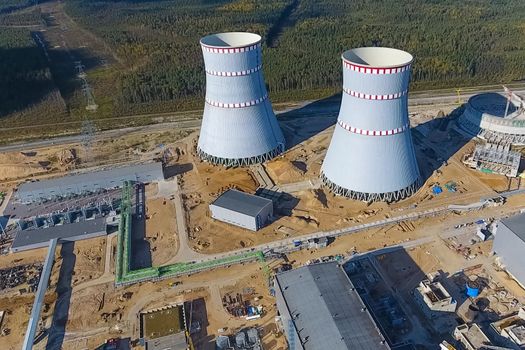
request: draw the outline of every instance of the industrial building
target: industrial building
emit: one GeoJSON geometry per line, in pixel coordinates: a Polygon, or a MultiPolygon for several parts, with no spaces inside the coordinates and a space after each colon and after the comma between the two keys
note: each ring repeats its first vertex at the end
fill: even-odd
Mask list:
{"type": "Polygon", "coordinates": [[[413,56],[408,53],[397,49],[377,47],[365,47],[347,51],[342,54],[343,68],[343,97],[337,123],[321,171],[321,177],[325,185],[335,194],[365,201],[396,201],[412,195],[418,189],[420,182],[420,174],[411,135],[408,115],[407,100],[413,56]]]}
{"type": "Polygon", "coordinates": [[[15,201],[22,203],[29,203],[45,201],[72,196],[99,192],[104,190],[121,187],[124,181],[133,181],[147,183],[163,180],[164,179],[162,163],[158,162],[152,163],[140,164],[108,169],[70,175],[58,178],[44,180],[24,183],[20,185],[15,193],[15,201]]]}
{"type": "Polygon", "coordinates": [[[504,175],[508,177],[516,177],[520,168],[521,154],[520,152],[513,151],[510,149],[510,145],[498,145],[490,143],[480,144],[476,145],[475,149],[471,156],[467,157],[463,162],[472,168],[479,170],[486,173],[492,173],[504,175]]]}
{"type": "Polygon", "coordinates": [[[140,338],[144,345],[146,350],[188,350],[188,343],[186,337],[186,327],[185,311],[183,305],[176,305],[174,306],[168,306],[161,308],[140,313],[140,338]]]}
{"type": "Polygon", "coordinates": [[[16,235],[11,246],[11,252],[17,252],[47,247],[50,239],[58,239],[60,243],[89,239],[105,235],[107,234],[107,226],[105,217],[100,217],[92,220],[88,220],[66,224],[26,230],[19,230],[16,235]]]}
{"type": "Polygon", "coordinates": [[[255,328],[250,328],[246,329],[242,329],[233,336],[218,336],[216,340],[216,350],[261,350],[263,349],[261,340],[259,334],[258,330],[255,328]]]}
{"type": "Polygon", "coordinates": [[[457,303],[450,295],[441,283],[432,276],[429,276],[429,278],[421,281],[419,285],[414,291],[414,298],[427,318],[435,318],[447,313],[454,313],[457,307],[457,303]]]}
{"type": "Polygon", "coordinates": [[[504,318],[495,322],[491,323],[491,329],[499,336],[505,340],[505,346],[511,349],[515,349],[517,350],[525,348],[525,308],[521,307],[518,312],[518,313],[504,318]]]}
{"type": "Polygon", "coordinates": [[[493,345],[489,338],[485,334],[479,327],[477,324],[467,325],[466,323],[455,328],[453,335],[456,340],[467,350],[480,350],[491,349],[487,346],[491,346],[493,345]]]}
{"type": "Polygon", "coordinates": [[[204,111],[197,151],[201,159],[216,164],[228,166],[243,166],[266,161],[282,153],[285,148],[285,140],[272,108],[265,85],[262,68],[261,37],[257,34],[237,32],[215,34],[204,37],[200,42],[204,58],[206,77],[206,95],[204,111]]]}
{"type": "Polygon", "coordinates": [[[271,200],[254,195],[248,194],[237,190],[231,189],[223,193],[213,202],[209,206],[212,218],[234,225],[251,230],[256,231],[268,224],[273,219],[273,203],[271,200]]]}
{"type": "Polygon", "coordinates": [[[514,279],[525,289],[525,266],[523,258],[525,250],[525,213],[523,213],[512,217],[501,220],[497,228],[494,241],[493,248],[494,253],[497,255],[499,262],[514,279]]]}
{"type": "Polygon", "coordinates": [[[505,94],[493,93],[484,93],[476,95],[470,98],[463,113],[458,120],[459,126],[470,135],[479,137],[490,143],[500,144],[521,145],[525,145],[525,103],[523,98],[505,88],[505,94]]]}
{"type": "Polygon", "coordinates": [[[309,265],[277,274],[274,281],[277,304],[281,325],[287,338],[290,350],[337,350],[350,349],[373,350],[390,348],[356,289],[340,265],[334,262],[309,265]]]}

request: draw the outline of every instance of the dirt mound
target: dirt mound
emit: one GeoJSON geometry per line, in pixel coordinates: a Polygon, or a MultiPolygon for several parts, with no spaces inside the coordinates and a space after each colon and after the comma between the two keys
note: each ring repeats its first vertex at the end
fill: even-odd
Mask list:
{"type": "Polygon", "coordinates": [[[266,164],[266,169],[272,179],[278,183],[288,183],[300,181],[304,179],[304,175],[306,171],[306,164],[302,162],[298,161],[291,161],[284,159],[277,159],[266,164]]]}
{"type": "Polygon", "coordinates": [[[312,227],[318,228],[320,224],[318,219],[312,215],[306,214],[301,213],[301,215],[294,215],[291,220],[292,223],[296,224],[300,224],[314,226],[312,227]]]}

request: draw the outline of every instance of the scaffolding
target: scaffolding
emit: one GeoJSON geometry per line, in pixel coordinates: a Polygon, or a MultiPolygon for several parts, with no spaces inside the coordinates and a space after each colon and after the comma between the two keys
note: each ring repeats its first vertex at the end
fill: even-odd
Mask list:
{"type": "Polygon", "coordinates": [[[513,151],[510,149],[510,145],[506,144],[499,145],[491,143],[484,144],[478,144],[475,149],[472,155],[463,162],[471,167],[486,173],[491,173],[504,175],[508,177],[517,177],[520,165],[521,155],[519,152],[513,151]]]}

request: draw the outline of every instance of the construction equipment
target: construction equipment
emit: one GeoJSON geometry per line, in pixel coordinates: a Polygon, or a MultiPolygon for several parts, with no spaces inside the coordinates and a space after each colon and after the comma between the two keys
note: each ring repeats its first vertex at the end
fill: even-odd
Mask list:
{"type": "Polygon", "coordinates": [[[454,181],[450,181],[445,184],[445,188],[450,192],[455,193],[457,190],[457,185],[454,181]]]}

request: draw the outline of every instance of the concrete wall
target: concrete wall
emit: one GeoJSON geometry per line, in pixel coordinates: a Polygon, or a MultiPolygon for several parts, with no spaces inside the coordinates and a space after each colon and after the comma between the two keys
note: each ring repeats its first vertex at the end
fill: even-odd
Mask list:
{"type": "Polygon", "coordinates": [[[500,224],[494,241],[493,250],[501,260],[501,261],[511,275],[523,286],[525,286],[525,266],[524,262],[525,246],[525,242],[514,234],[513,232],[502,223],[500,224]]]}

